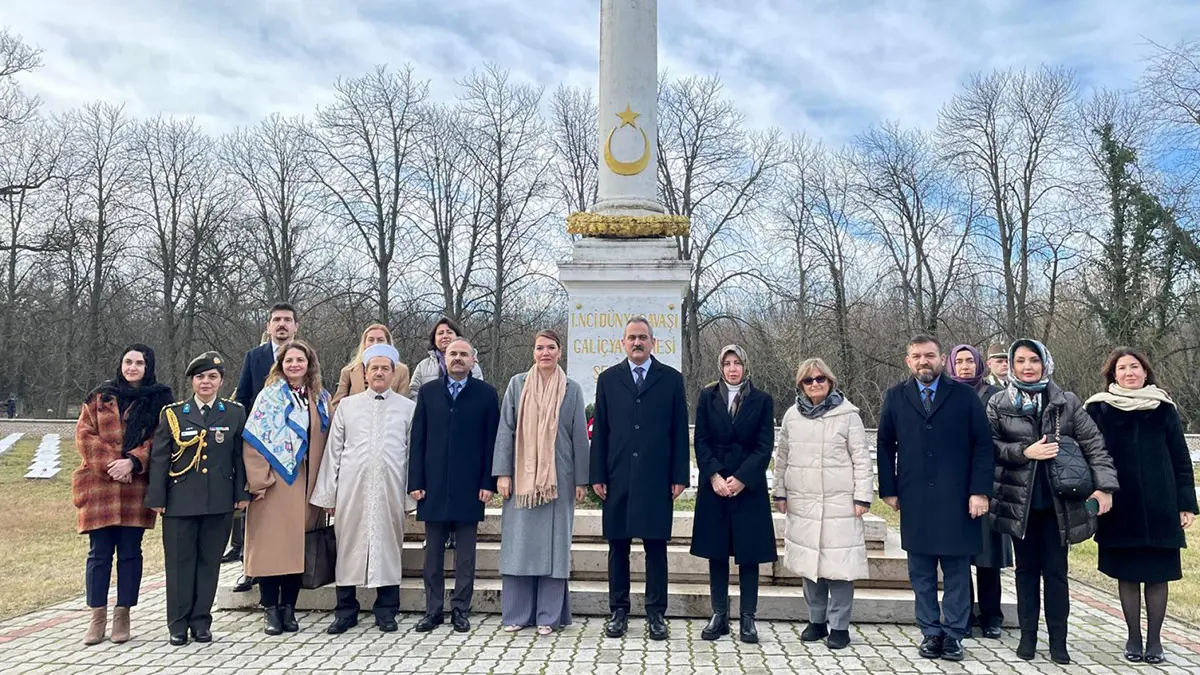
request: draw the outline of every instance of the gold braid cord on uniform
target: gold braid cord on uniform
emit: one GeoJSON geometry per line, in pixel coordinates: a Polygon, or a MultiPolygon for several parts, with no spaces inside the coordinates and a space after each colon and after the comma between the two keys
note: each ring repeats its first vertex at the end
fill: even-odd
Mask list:
{"type": "Polygon", "coordinates": [[[185,450],[197,445],[193,458],[186,467],[179,471],[169,470],[169,477],[177,477],[195,469],[199,466],[200,458],[206,444],[207,429],[202,429],[195,438],[185,442],[181,439],[180,434],[179,422],[173,410],[166,409],[166,416],[174,441],[178,449],[171,454],[172,465],[182,457],[185,450]]]}

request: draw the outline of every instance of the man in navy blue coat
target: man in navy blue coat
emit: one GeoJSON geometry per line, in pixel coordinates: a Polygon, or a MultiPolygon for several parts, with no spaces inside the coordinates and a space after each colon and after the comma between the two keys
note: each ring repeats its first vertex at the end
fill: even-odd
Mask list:
{"type": "Polygon", "coordinates": [[[423,573],[426,598],[426,614],[415,627],[416,632],[429,632],[444,622],[444,566],[445,544],[451,531],[455,532],[455,586],[451,602],[451,622],[455,631],[464,632],[470,630],[469,617],[475,573],[477,526],[484,518],[485,506],[496,490],[496,479],[492,474],[492,464],[499,419],[500,404],[497,392],[490,384],[471,376],[475,364],[474,349],[466,338],[459,337],[448,345],[445,354],[447,375],[421,385],[412,424],[408,477],[409,494],[417,503],[417,520],[424,522],[427,542],[423,573]]]}
{"type": "Polygon", "coordinates": [[[958,661],[963,658],[962,639],[969,634],[971,556],[979,552],[982,544],[981,527],[992,495],[995,455],[990,428],[983,405],[974,390],[942,375],[946,361],[939,341],[923,334],[912,339],[907,346],[906,363],[914,376],[888,390],[881,409],[877,444],[880,497],[900,514],[902,546],[907,553],[910,579],[915,595],[916,617],[924,638],[920,646],[920,656],[958,661]],[[944,593],[940,609],[938,601],[938,564],[943,573],[944,593]]]}
{"type": "MultiPolygon", "coordinates": [[[[248,417],[274,363],[279,348],[296,337],[298,326],[295,307],[285,302],[277,302],[269,309],[266,330],[269,337],[268,341],[250,350],[245,354],[238,386],[233,399],[241,404],[248,417]]],[[[241,561],[244,541],[244,511],[238,511],[235,516],[229,548],[221,558],[222,563],[241,561]]],[[[234,592],[246,592],[252,589],[254,580],[244,575],[235,583],[234,592]]]]}
{"type": "Polygon", "coordinates": [[[645,602],[649,638],[665,641],[669,634],[665,616],[668,592],[667,546],[673,520],[673,503],[690,481],[690,448],[688,438],[688,414],[683,376],[677,371],[650,356],[654,340],[652,330],[644,316],[628,320],[622,342],[628,358],[601,373],[597,380],[594,424],[589,471],[596,494],[602,499],[603,536],[608,542],[609,595],[611,615],[604,628],[608,638],[625,635],[630,604],[630,540],[641,538],[646,556],[646,583],[645,602]]]}

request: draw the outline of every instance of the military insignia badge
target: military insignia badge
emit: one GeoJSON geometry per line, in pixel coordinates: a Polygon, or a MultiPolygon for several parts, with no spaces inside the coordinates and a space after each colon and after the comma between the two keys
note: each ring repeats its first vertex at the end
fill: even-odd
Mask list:
{"type": "Polygon", "coordinates": [[[214,433],[214,438],[215,442],[219,444],[223,443],[225,438],[223,430],[216,430],[214,433]]]}

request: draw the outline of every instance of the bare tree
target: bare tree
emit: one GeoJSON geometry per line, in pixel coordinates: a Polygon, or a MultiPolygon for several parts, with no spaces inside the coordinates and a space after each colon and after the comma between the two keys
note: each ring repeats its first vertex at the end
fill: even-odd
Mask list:
{"type": "Polygon", "coordinates": [[[311,254],[310,235],[316,216],[319,191],[303,155],[304,141],[299,130],[299,121],[272,115],[253,127],[240,129],[224,139],[223,154],[229,170],[247,192],[247,217],[254,225],[254,240],[260,247],[258,256],[266,271],[265,300],[297,301],[301,292],[302,274],[311,254]]]}
{"type": "Polygon", "coordinates": [[[193,119],[176,120],[159,117],[141,123],[136,130],[133,146],[137,160],[138,208],[149,236],[143,259],[145,265],[156,273],[154,295],[158,300],[163,333],[160,342],[160,378],[179,387],[184,386],[179,374],[195,340],[196,318],[209,270],[214,261],[206,255],[206,240],[222,236],[220,228],[229,221],[234,202],[218,161],[216,142],[200,130],[193,119]]]}
{"type": "Polygon", "coordinates": [[[336,102],[318,109],[314,127],[306,127],[305,136],[309,143],[307,154],[313,174],[324,189],[333,213],[351,224],[358,233],[375,268],[378,320],[388,325],[391,318],[392,265],[395,258],[397,242],[407,240],[409,231],[409,203],[413,196],[413,154],[420,134],[420,107],[427,97],[429,83],[416,80],[410,65],[395,73],[379,65],[373,72],[361,77],[340,80],[335,84],[336,102]]]}
{"type": "Polygon", "coordinates": [[[1043,203],[1061,186],[1058,173],[1062,150],[1069,140],[1071,109],[1078,86],[1070,70],[1044,66],[1035,71],[1001,71],[970,77],[965,90],[954,96],[942,109],[937,130],[945,153],[964,171],[975,173],[980,178],[995,226],[993,240],[997,248],[1006,306],[1003,330],[1009,336],[1032,334],[1033,327],[1030,309],[1030,274],[1034,245],[1035,220],[1042,215],[1043,203]]]}
{"type": "Polygon", "coordinates": [[[490,372],[499,371],[501,355],[500,347],[505,337],[505,314],[508,306],[523,290],[543,276],[529,269],[528,264],[534,257],[551,213],[549,170],[553,155],[539,111],[542,89],[511,82],[509,72],[489,64],[481,71],[474,71],[461,82],[460,105],[466,120],[463,146],[471,160],[473,188],[479,192],[488,225],[489,239],[483,250],[487,257],[483,266],[491,272],[492,285],[488,293],[490,309],[488,360],[490,372]]]}
{"type": "Polygon", "coordinates": [[[550,103],[552,136],[557,158],[556,178],[559,190],[569,212],[585,211],[596,202],[598,190],[597,127],[597,106],[590,90],[561,85],[555,90],[550,103]]]}
{"type": "Polygon", "coordinates": [[[695,368],[702,360],[700,333],[718,321],[739,321],[735,312],[708,312],[709,308],[742,282],[767,283],[761,269],[746,255],[750,248],[747,239],[755,212],[771,188],[778,168],[784,161],[785,144],[778,129],[746,133],[743,116],[725,96],[719,77],[692,77],[659,84],[658,163],[659,188],[664,204],[670,213],[690,217],[690,235],[676,238],[681,258],[692,261],[692,274],[683,305],[683,362],[685,375],[694,379],[695,368]]]}
{"type": "MultiPolygon", "coordinates": [[[[20,36],[6,29],[0,31],[0,145],[6,145],[16,128],[32,120],[36,115],[40,102],[36,97],[30,96],[21,89],[15,78],[20,73],[32,71],[42,65],[41,56],[42,50],[27,45],[20,36]]],[[[10,186],[0,186],[1,194],[10,186]]]]}

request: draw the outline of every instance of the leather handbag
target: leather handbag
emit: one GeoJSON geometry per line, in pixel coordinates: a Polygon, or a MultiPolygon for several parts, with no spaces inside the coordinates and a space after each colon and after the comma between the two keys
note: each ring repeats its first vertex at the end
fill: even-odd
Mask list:
{"type": "Polygon", "coordinates": [[[1047,467],[1052,489],[1062,499],[1070,501],[1084,501],[1094,492],[1094,483],[1091,469],[1079,444],[1074,438],[1061,435],[1061,413],[1056,413],[1055,430],[1055,441],[1058,445],[1058,454],[1052,459],[1047,467]]]}
{"type": "Polygon", "coordinates": [[[336,576],[337,551],[335,530],[326,513],[323,518],[318,520],[317,526],[305,533],[304,570],[301,580],[301,587],[305,589],[316,589],[334,583],[336,576]]]}

